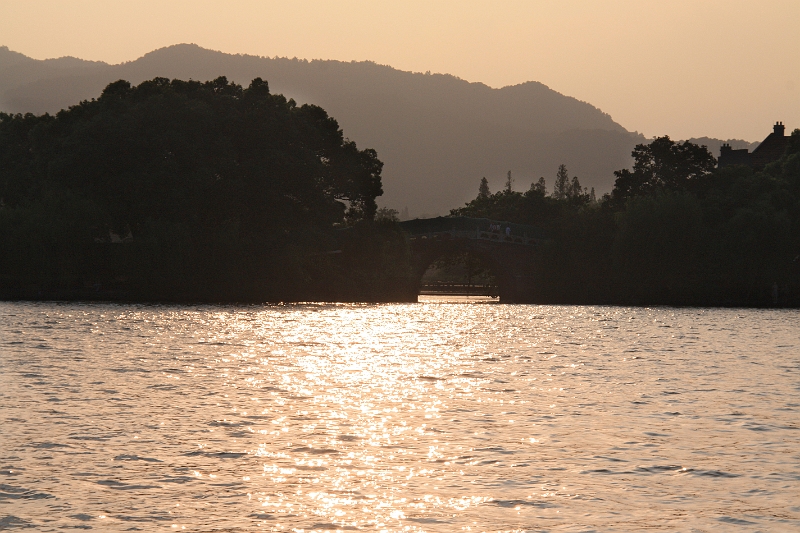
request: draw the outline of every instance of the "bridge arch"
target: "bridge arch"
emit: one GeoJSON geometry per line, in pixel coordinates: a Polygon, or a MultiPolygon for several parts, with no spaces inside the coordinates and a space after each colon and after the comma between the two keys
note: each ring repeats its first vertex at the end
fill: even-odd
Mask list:
{"type": "Polygon", "coordinates": [[[531,301],[534,297],[535,285],[533,277],[533,267],[538,249],[544,241],[544,234],[534,227],[493,220],[462,217],[439,217],[432,219],[418,219],[401,223],[401,227],[408,233],[411,246],[413,278],[412,289],[418,295],[424,273],[436,259],[445,255],[462,252],[469,252],[480,258],[494,274],[497,279],[501,302],[508,303],[531,301]]]}
{"type": "Polygon", "coordinates": [[[495,296],[506,292],[507,281],[503,275],[503,266],[496,256],[488,251],[471,245],[470,241],[456,240],[444,241],[446,242],[429,243],[425,246],[417,245],[413,263],[413,278],[419,294],[424,294],[426,290],[436,291],[437,282],[431,282],[430,276],[437,277],[442,275],[442,271],[437,271],[433,268],[443,259],[451,261],[444,261],[450,265],[444,267],[444,278],[448,277],[447,272],[450,272],[450,284],[446,280],[442,286],[446,287],[451,284],[451,290],[460,291],[466,291],[468,283],[472,290],[471,294],[491,294],[495,296]],[[486,291],[489,283],[494,287],[492,291],[486,291]],[[454,278],[461,278],[454,282],[454,278]],[[453,272],[457,273],[454,277],[453,272]]]}

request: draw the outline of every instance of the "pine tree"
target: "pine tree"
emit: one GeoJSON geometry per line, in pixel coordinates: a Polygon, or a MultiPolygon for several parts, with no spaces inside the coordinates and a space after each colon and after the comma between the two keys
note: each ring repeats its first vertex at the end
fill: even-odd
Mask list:
{"type": "Polygon", "coordinates": [[[583,194],[583,190],[580,184],[578,177],[574,176],[571,181],[571,184],[567,196],[569,199],[574,200],[580,199],[583,194]]]}
{"type": "Polygon", "coordinates": [[[597,200],[594,187],[592,187],[590,192],[589,194],[589,198],[590,202],[592,205],[597,204],[597,200]]]}
{"type": "Polygon", "coordinates": [[[507,177],[505,185],[505,192],[510,193],[512,192],[513,180],[512,175],[510,169],[507,174],[507,177]]]}
{"type": "Polygon", "coordinates": [[[560,164],[558,169],[552,197],[558,200],[566,199],[569,197],[570,187],[568,172],[566,165],[560,164]]]}
{"type": "Polygon", "coordinates": [[[479,189],[478,198],[488,198],[491,194],[489,189],[488,180],[484,177],[482,177],[480,182],[479,189]]]}
{"type": "Polygon", "coordinates": [[[537,192],[546,197],[547,191],[546,186],[546,182],[544,177],[540,177],[538,182],[532,183],[531,187],[531,191],[537,192]]]}

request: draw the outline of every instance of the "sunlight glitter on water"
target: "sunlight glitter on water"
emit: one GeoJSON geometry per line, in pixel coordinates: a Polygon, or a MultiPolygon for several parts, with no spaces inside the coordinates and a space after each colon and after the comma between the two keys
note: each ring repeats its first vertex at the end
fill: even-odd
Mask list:
{"type": "Polygon", "coordinates": [[[719,530],[788,530],[800,527],[800,432],[797,427],[799,354],[796,311],[642,309],[454,304],[436,300],[406,305],[314,305],[203,307],[1,303],[3,450],[1,524],[47,531],[68,527],[92,527],[106,531],[162,528],[201,531],[383,531],[538,531],[674,529],[719,530]]]}

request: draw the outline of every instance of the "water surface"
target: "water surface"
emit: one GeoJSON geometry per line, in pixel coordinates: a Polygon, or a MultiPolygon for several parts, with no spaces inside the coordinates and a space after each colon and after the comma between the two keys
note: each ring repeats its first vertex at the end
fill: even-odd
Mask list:
{"type": "Polygon", "coordinates": [[[800,531],[800,332],[798,311],[452,304],[434,301],[403,305],[165,306],[0,302],[0,529],[135,531],[620,531],[800,531]]]}

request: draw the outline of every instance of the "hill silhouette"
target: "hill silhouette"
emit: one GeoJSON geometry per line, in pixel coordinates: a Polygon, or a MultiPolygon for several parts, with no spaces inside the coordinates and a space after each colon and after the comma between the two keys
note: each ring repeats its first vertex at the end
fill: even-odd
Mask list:
{"type": "Polygon", "coordinates": [[[374,148],[385,165],[383,175],[384,195],[378,203],[400,209],[407,206],[411,216],[443,214],[473,198],[481,176],[487,176],[494,191],[499,188],[511,169],[518,189],[524,189],[543,175],[551,188],[559,164],[566,164],[571,174],[579,176],[582,184],[603,193],[611,190],[614,180],[613,171],[630,165],[633,146],[646,140],[641,134],[628,131],[594,106],[559,93],[536,81],[495,89],[481,83],[471,83],[451,75],[407,72],[370,62],[288,59],[226,54],[183,43],[156,50],[136,60],[115,65],[67,57],[38,61],[0,46],[0,111],[12,112],[52,113],[87,99],[96,98],[108,83],[122,78],[136,84],[157,76],[205,81],[222,76],[245,85],[258,76],[269,82],[271,90],[302,103],[316,103],[334,116],[348,136],[360,146],[374,148]]]}

